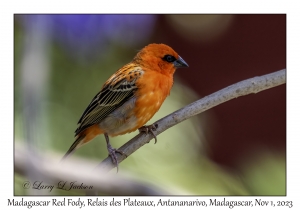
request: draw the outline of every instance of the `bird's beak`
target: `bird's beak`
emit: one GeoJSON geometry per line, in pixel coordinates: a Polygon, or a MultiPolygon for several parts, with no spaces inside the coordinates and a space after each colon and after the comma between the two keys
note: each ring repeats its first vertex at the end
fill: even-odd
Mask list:
{"type": "Polygon", "coordinates": [[[175,61],[173,63],[176,68],[184,67],[188,67],[188,65],[179,55],[179,58],[175,61]]]}

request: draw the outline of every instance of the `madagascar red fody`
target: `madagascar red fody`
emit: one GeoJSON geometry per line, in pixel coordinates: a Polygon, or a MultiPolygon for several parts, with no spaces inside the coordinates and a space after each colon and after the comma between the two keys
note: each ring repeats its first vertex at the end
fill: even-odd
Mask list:
{"type": "Polygon", "coordinates": [[[75,132],[76,139],[64,157],[65,158],[76,149],[95,138],[98,134],[104,134],[106,139],[108,152],[117,167],[118,163],[115,152],[124,153],[111,147],[109,140],[109,136],[116,136],[132,132],[138,129],[141,131],[152,132],[155,126],[144,126],[160,108],[165,99],[170,93],[173,83],[173,78],[176,68],[184,67],[188,67],[187,63],[170,47],[164,44],[150,44],[139,51],[131,62],[122,67],[107,80],[98,94],[93,99],[82,115],[78,123],[78,127],[75,132]]]}

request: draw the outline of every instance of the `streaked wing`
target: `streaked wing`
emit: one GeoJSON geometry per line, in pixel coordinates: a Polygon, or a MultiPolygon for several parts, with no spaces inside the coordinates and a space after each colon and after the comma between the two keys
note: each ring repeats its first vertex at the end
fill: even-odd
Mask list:
{"type": "Polygon", "coordinates": [[[125,66],[118,71],[112,76],[108,80],[104,85],[100,92],[95,96],[91,102],[82,115],[78,123],[79,125],[75,132],[75,136],[87,128],[95,124],[99,123],[107,116],[119,107],[123,105],[127,101],[134,96],[134,92],[137,90],[136,81],[142,74],[142,70],[136,66],[129,65],[125,66]]]}

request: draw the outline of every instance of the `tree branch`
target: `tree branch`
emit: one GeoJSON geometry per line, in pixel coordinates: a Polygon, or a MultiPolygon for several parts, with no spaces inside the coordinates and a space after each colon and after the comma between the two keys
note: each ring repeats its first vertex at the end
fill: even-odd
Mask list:
{"type": "MultiPolygon", "coordinates": [[[[229,86],[214,93],[190,104],[176,111],[161,119],[154,123],[158,126],[154,134],[158,135],[167,129],[191,117],[201,113],[207,110],[232,99],[247,95],[253,93],[257,93],[264,90],[278,86],[282,84],[286,83],[286,69],[284,69],[279,71],[261,76],[256,77],[245,80],[229,86]]],[[[129,156],[138,149],[150,141],[154,137],[150,134],[140,133],[129,141],[118,149],[122,151],[128,156],[129,156]]],[[[108,171],[115,167],[110,157],[108,157],[100,163],[99,166],[102,169],[108,171]]],[[[117,154],[117,158],[120,164],[126,157],[123,155],[117,154]]]]}
{"type": "Polygon", "coordinates": [[[17,143],[15,145],[15,157],[14,166],[15,172],[23,176],[27,176],[28,167],[40,178],[35,180],[30,179],[30,188],[23,188],[28,190],[27,193],[34,193],[38,191],[49,194],[48,190],[34,190],[38,184],[34,184],[35,181],[42,182],[46,185],[52,184],[55,189],[65,188],[65,190],[70,190],[71,182],[75,182],[75,185],[79,185],[82,183],[83,187],[87,186],[86,189],[79,189],[79,191],[83,191],[88,194],[99,195],[122,195],[170,195],[171,193],[151,184],[139,181],[132,175],[122,172],[122,174],[114,174],[103,172],[100,168],[95,168],[95,164],[91,163],[91,160],[86,160],[79,158],[75,158],[69,159],[64,162],[60,162],[62,156],[58,155],[33,154],[23,146],[17,143]],[[92,186],[92,189],[88,189],[89,186],[92,186]],[[68,184],[63,185],[64,181],[68,184]]]}

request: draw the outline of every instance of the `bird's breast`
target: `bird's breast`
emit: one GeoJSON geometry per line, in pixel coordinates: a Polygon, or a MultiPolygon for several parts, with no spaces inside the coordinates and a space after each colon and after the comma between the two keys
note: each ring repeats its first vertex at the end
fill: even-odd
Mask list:
{"type": "Polygon", "coordinates": [[[173,83],[173,77],[168,77],[164,75],[158,73],[152,72],[148,74],[145,73],[140,79],[137,84],[139,88],[136,94],[136,98],[137,98],[136,102],[135,111],[134,111],[137,118],[139,128],[143,125],[148,122],[159,109],[166,98],[169,94],[173,83]]]}

